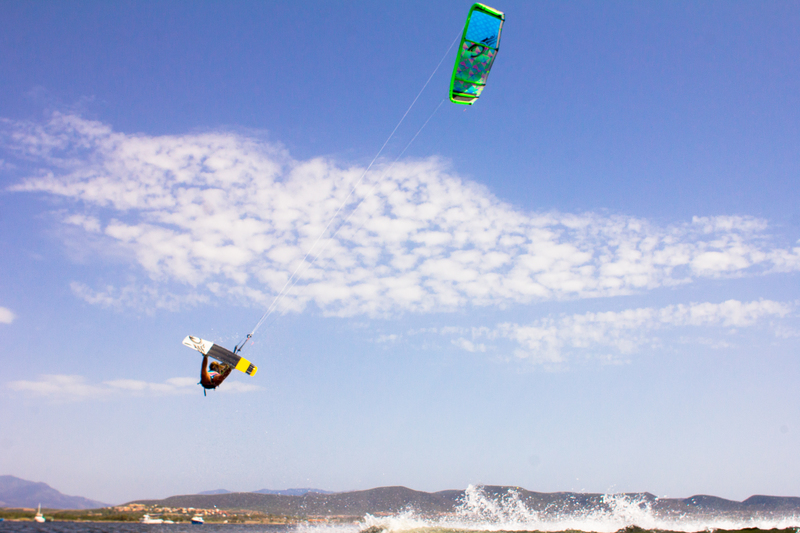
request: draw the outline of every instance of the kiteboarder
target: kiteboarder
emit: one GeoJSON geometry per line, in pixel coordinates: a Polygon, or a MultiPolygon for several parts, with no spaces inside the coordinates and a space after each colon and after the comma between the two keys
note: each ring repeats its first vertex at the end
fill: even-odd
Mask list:
{"type": "MultiPolygon", "coordinates": [[[[198,384],[203,386],[205,395],[207,389],[215,389],[227,378],[234,368],[253,377],[258,369],[252,362],[223,347],[197,337],[189,335],[183,341],[184,345],[198,351],[204,355],[201,365],[201,380],[198,384]],[[209,358],[217,360],[208,364],[209,358]]],[[[240,351],[238,346],[235,351],[240,351]]],[[[248,335],[248,339],[252,336],[248,335]]]]}
{"type": "Polygon", "coordinates": [[[208,355],[204,355],[201,368],[201,379],[200,383],[204,389],[214,389],[220,385],[227,377],[234,368],[229,365],[212,361],[209,366],[208,361],[208,355]]]}

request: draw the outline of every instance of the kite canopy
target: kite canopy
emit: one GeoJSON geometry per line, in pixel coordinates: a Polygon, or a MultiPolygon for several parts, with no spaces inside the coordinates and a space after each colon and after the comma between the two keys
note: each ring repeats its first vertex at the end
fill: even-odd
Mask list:
{"type": "Polygon", "coordinates": [[[504,13],[479,3],[475,3],[471,8],[468,15],[458,52],[451,81],[450,94],[450,101],[457,104],[472,105],[479,97],[486,83],[491,67],[499,49],[500,35],[504,20],[504,13]]]}

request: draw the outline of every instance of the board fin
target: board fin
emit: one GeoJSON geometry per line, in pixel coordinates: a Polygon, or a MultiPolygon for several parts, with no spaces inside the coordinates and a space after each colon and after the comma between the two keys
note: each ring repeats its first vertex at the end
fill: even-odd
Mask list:
{"type": "Polygon", "coordinates": [[[213,358],[238,370],[249,375],[255,375],[258,369],[253,363],[229,350],[214,343],[200,338],[189,335],[183,341],[184,345],[198,351],[203,354],[213,358]]]}

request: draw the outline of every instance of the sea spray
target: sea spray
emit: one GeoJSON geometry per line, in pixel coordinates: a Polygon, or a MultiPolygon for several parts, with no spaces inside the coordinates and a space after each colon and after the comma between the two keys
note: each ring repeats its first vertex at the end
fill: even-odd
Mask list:
{"type": "Polygon", "coordinates": [[[378,517],[368,514],[364,517],[363,522],[364,527],[361,531],[370,531],[376,533],[383,530],[388,532],[401,531],[421,530],[432,527],[432,520],[420,517],[415,510],[410,508],[394,515],[378,517]]]}
{"type": "Polygon", "coordinates": [[[800,518],[795,516],[710,514],[691,513],[667,509],[655,510],[660,500],[654,496],[638,494],[573,495],[565,502],[541,504],[535,509],[530,499],[526,502],[519,489],[511,489],[490,495],[484,487],[469,485],[454,512],[433,517],[421,516],[411,509],[389,516],[365,516],[361,524],[362,531],[367,530],[371,533],[416,532],[429,532],[444,533],[466,531],[474,532],[523,531],[557,532],[568,531],[611,533],[627,529],[654,531],[694,532],[720,530],[734,531],[743,529],[782,530],[800,527],[800,518]]]}
{"type": "Polygon", "coordinates": [[[537,523],[541,521],[541,517],[538,511],[528,508],[521,499],[519,491],[515,489],[509,489],[505,494],[501,494],[498,498],[493,498],[487,495],[482,487],[471,485],[466,488],[461,504],[457,508],[452,519],[455,524],[474,526],[484,530],[489,526],[494,526],[506,530],[518,530],[517,525],[537,523]]]}

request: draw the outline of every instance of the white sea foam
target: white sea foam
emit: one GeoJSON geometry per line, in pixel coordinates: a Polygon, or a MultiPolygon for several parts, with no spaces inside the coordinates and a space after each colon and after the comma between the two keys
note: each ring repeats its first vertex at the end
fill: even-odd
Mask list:
{"type": "Polygon", "coordinates": [[[305,523],[296,525],[293,530],[296,533],[357,533],[366,527],[361,524],[344,523],[342,524],[332,524],[328,523],[324,524],[305,523]]]}
{"type": "Polygon", "coordinates": [[[686,514],[674,516],[661,516],[653,510],[651,501],[646,498],[621,494],[603,495],[599,505],[587,510],[577,503],[570,509],[551,507],[539,510],[528,507],[518,491],[512,489],[501,495],[491,496],[480,486],[469,486],[460,505],[454,513],[434,518],[425,518],[410,510],[390,516],[379,517],[368,515],[363,519],[362,529],[384,530],[388,533],[424,529],[449,529],[475,531],[540,531],[549,532],[570,530],[587,532],[610,533],[633,526],[648,530],[664,530],[686,532],[711,531],[717,529],[737,530],[746,528],[773,529],[794,528],[800,526],[800,518],[793,516],[749,516],[745,517],[723,516],[690,516],[686,514]]]}

